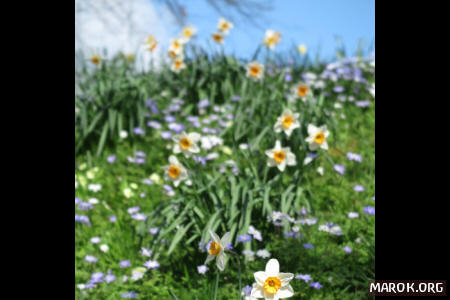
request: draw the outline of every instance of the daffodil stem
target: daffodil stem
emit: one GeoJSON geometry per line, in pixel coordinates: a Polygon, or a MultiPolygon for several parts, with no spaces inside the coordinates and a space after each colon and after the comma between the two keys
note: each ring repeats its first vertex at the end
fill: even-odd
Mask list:
{"type": "Polygon", "coordinates": [[[214,300],[218,299],[217,298],[217,293],[219,281],[219,273],[217,270],[216,280],[215,287],[214,296],[214,300]]]}

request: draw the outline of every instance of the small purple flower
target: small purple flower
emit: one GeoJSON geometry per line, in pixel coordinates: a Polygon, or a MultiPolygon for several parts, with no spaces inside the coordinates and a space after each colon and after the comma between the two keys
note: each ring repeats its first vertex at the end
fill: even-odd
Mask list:
{"type": "Polygon", "coordinates": [[[243,295],[247,297],[250,297],[252,288],[251,286],[245,286],[242,290],[243,295]]]}
{"type": "Polygon", "coordinates": [[[85,261],[86,261],[90,263],[95,263],[99,260],[97,258],[91,255],[86,255],[85,257],[85,261]]]}
{"type": "Polygon", "coordinates": [[[152,269],[159,268],[160,266],[160,265],[157,261],[151,260],[148,261],[144,263],[144,267],[146,267],[148,269],[152,269]]]}
{"type": "Polygon", "coordinates": [[[370,105],[370,101],[368,100],[363,100],[361,101],[356,101],[355,104],[356,106],[361,107],[368,107],[370,105]]]}
{"type": "Polygon", "coordinates": [[[309,285],[312,287],[319,290],[321,287],[322,289],[323,284],[322,286],[319,282],[313,282],[309,285]]]}
{"type": "Polygon", "coordinates": [[[295,232],[286,232],[283,234],[287,237],[296,237],[297,235],[297,233],[295,232]]]}
{"type": "Polygon", "coordinates": [[[95,284],[97,284],[103,282],[103,278],[104,276],[103,272],[96,272],[91,275],[91,278],[90,283],[95,284]]]}
{"type": "Polygon", "coordinates": [[[84,202],[82,201],[78,203],[78,209],[82,211],[87,211],[93,209],[93,205],[91,203],[87,202],[84,202]]]}
{"type": "Polygon", "coordinates": [[[311,280],[312,280],[311,276],[308,274],[300,274],[294,277],[297,279],[300,279],[305,281],[306,282],[310,281],[311,280]]]}
{"type": "Polygon", "coordinates": [[[115,162],[116,158],[116,156],[114,155],[109,155],[107,158],[107,162],[112,164],[113,163],[115,162]]]}
{"type": "Polygon", "coordinates": [[[355,185],[353,189],[357,192],[361,192],[365,191],[365,188],[364,187],[360,185],[355,185]]]}
{"type": "Polygon", "coordinates": [[[116,216],[112,215],[109,217],[110,222],[114,222],[113,223],[117,221],[117,220],[116,216]]]}
{"type": "Polygon", "coordinates": [[[346,246],[342,249],[348,254],[352,253],[352,249],[348,246],[346,246]]]}
{"type": "Polygon", "coordinates": [[[363,208],[363,211],[366,213],[370,215],[375,215],[375,207],[369,206],[367,206],[363,208]]]}
{"type": "Polygon", "coordinates": [[[90,239],[90,241],[92,244],[96,244],[100,243],[101,239],[98,237],[94,237],[90,239]]]}
{"type": "Polygon", "coordinates": [[[287,82],[291,82],[292,81],[292,77],[291,74],[286,74],[285,77],[285,81],[287,82]]]}
{"type": "Polygon", "coordinates": [[[349,212],[348,214],[348,218],[354,219],[352,218],[358,218],[359,216],[359,214],[355,212],[349,212]]]}
{"type": "Polygon", "coordinates": [[[339,93],[340,93],[344,91],[344,87],[340,86],[335,86],[333,89],[334,92],[339,93]]]}
{"type": "Polygon", "coordinates": [[[315,247],[313,245],[308,243],[304,243],[303,246],[304,248],[308,249],[312,249],[315,247]]]}
{"type": "Polygon", "coordinates": [[[176,121],[176,118],[174,116],[170,115],[166,115],[164,118],[165,122],[170,123],[172,123],[176,121]]]}
{"type": "Polygon", "coordinates": [[[204,274],[208,271],[208,267],[205,265],[201,265],[197,267],[198,273],[200,274],[204,274]]]}
{"type": "Polygon", "coordinates": [[[362,156],[358,154],[350,152],[349,151],[346,155],[348,159],[353,161],[362,162],[362,156]]]}
{"type": "Polygon", "coordinates": [[[123,260],[119,262],[119,267],[122,268],[130,267],[131,265],[130,261],[128,260],[123,260]]]}
{"type": "Polygon", "coordinates": [[[159,122],[155,121],[149,121],[147,124],[147,126],[152,128],[155,129],[161,129],[162,125],[159,122]]]}
{"type": "Polygon", "coordinates": [[[149,233],[153,234],[151,235],[155,235],[159,232],[159,228],[157,227],[153,227],[155,228],[150,228],[149,231],[149,233]]]}
{"type": "Polygon", "coordinates": [[[231,100],[233,101],[231,102],[236,102],[240,100],[241,98],[241,96],[239,95],[234,95],[231,100]]]}
{"type": "Polygon", "coordinates": [[[376,201],[375,200],[375,194],[372,198],[372,200],[376,201]]]}
{"type": "Polygon", "coordinates": [[[154,99],[150,98],[147,101],[146,106],[147,108],[151,108],[152,113],[154,114],[158,114],[158,108],[156,104],[153,100],[154,99]]]}
{"type": "Polygon", "coordinates": [[[135,213],[137,214],[133,214],[131,217],[135,220],[140,221],[144,221],[146,220],[148,216],[144,215],[146,214],[140,213],[135,213]]]}
{"type": "Polygon", "coordinates": [[[141,164],[145,164],[145,159],[143,158],[136,158],[135,161],[136,164],[140,165],[141,164]]]}
{"type": "Polygon", "coordinates": [[[179,133],[185,130],[186,130],[186,126],[182,125],[184,124],[174,123],[170,123],[168,126],[168,128],[176,133],[179,133]]]}
{"type": "Polygon", "coordinates": [[[75,222],[77,222],[85,224],[87,224],[90,228],[91,224],[88,216],[82,215],[75,215],[75,222]]]}
{"type": "Polygon", "coordinates": [[[208,107],[210,105],[210,101],[207,99],[202,99],[204,100],[200,100],[198,104],[198,108],[200,109],[208,107]]]}
{"type": "Polygon", "coordinates": [[[161,137],[166,140],[170,139],[172,137],[172,133],[169,131],[163,131],[165,132],[161,132],[161,137]]]}
{"type": "Polygon", "coordinates": [[[137,298],[138,294],[134,292],[130,291],[129,292],[123,293],[121,294],[121,298],[137,298]]]}
{"type": "Polygon", "coordinates": [[[105,277],[105,282],[108,284],[116,280],[114,279],[117,278],[113,275],[111,270],[109,270],[107,275],[105,277]]]}
{"type": "Polygon", "coordinates": [[[153,181],[149,179],[145,179],[141,182],[148,185],[154,184],[153,183],[153,181]]]}
{"type": "Polygon", "coordinates": [[[238,242],[244,242],[242,243],[249,242],[253,239],[252,238],[250,235],[239,235],[238,238],[238,242]]]}
{"type": "Polygon", "coordinates": [[[135,154],[136,157],[141,157],[145,158],[146,157],[146,153],[142,151],[136,151],[135,154]]]}
{"type": "Polygon", "coordinates": [[[136,207],[132,207],[127,210],[127,212],[131,215],[136,213],[139,212],[140,208],[139,206],[134,206],[136,207]]]}
{"type": "Polygon", "coordinates": [[[345,167],[343,165],[335,164],[334,166],[334,170],[340,174],[340,175],[344,175],[345,171],[345,167]]]}
{"type": "Polygon", "coordinates": [[[133,129],[133,132],[137,135],[144,135],[145,133],[146,132],[142,129],[138,127],[137,127],[133,129]]]}
{"type": "Polygon", "coordinates": [[[232,243],[228,243],[225,248],[225,250],[233,250],[233,248],[232,243]]]}

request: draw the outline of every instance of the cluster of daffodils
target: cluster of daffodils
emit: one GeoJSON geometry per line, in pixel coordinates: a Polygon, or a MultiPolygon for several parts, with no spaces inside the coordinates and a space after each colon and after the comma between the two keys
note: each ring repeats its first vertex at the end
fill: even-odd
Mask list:
{"type": "MultiPolygon", "coordinates": [[[[291,151],[289,147],[283,147],[278,139],[273,149],[266,150],[265,153],[268,157],[267,167],[276,167],[283,172],[287,166],[294,166],[297,164],[295,155],[291,151]]],[[[326,140],[329,135],[326,125],[318,127],[311,124],[309,124],[307,128],[308,132],[307,142],[311,151],[314,151],[319,149],[328,150],[328,144],[326,140]]],[[[289,139],[294,129],[301,127],[298,118],[299,118],[299,113],[294,113],[289,109],[285,109],[282,114],[277,120],[274,126],[274,131],[277,133],[284,132],[289,139]]]]}
{"type": "Polygon", "coordinates": [[[271,30],[267,30],[263,39],[262,44],[268,48],[268,49],[273,50],[275,49],[275,45],[279,43],[281,39],[281,33],[278,31],[271,30]]]}
{"type": "Polygon", "coordinates": [[[221,45],[224,43],[224,39],[225,35],[228,35],[231,28],[232,29],[234,27],[233,23],[221,17],[219,19],[217,27],[218,31],[212,33],[211,37],[214,42],[221,45]]]}
{"type": "Polygon", "coordinates": [[[184,61],[184,47],[191,39],[195,34],[197,30],[192,25],[188,25],[183,28],[179,36],[170,40],[170,45],[168,51],[168,55],[171,60],[171,70],[176,73],[178,73],[182,70],[186,68],[184,61]]]}

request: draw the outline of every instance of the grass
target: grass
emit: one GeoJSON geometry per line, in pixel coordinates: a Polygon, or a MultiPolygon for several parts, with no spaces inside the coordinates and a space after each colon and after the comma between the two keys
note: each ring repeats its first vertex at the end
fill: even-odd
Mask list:
{"type": "MultiPolygon", "coordinates": [[[[254,82],[246,78],[242,64],[231,57],[200,57],[189,61],[186,71],[178,75],[165,69],[158,73],[138,74],[125,64],[109,62],[94,71],[84,70],[80,76],[85,79],[76,100],[77,114],[76,137],[79,141],[76,159],[76,197],[87,203],[92,198],[99,199],[92,209],[83,212],[77,204],[75,214],[89,216],[90,226],[76,221],[75,228],[76,299],[117,299],[129,291],[136,292],[139,299],[213,299],[217,267],[212,261],[206,274],[199,274],[196,267],[204,264],[206,252],[199,249],[198,243],[210,240],[206,229],[213,229],[221,236],[227,231],[232,231],[234,251],[240,255],[242,286],[254,284],[253,272],[264,270],[267,260],[256,256],[251,261],[242,254],[243,249],[265,249],[280,262],[282,272],[311,275],[313,281],[324,285],[318,290],[298,278],[290,281],[295,293],[291,299],[367,299],[367,282],[374,277],[375,216],[362,212],[365,206],[374,206],[375,182],[374,100],[368,107],[357,107],[353,101],[338,101],[339,95],[354,95],[358,100],[371,99],[363,84],[349,80],[325,80],[326,88],[314,92],[317,102],[287,101],[285,95],[305,71],[322,74],[325,65],[309,66],[306,71],[302,65],[282,63],[280,68],[266,61],[267,72],[263,83],[254,82]],[[189,169],[192,186],[181,184],[170,197],[154,175],[164,178],[162,168],[172,153],[169,140],[161,139],[161,132],[167,130],[163,110],[171,106],[175,97],[185,100],[180,109],[171,113],[178,122],[188,126],[187,131],[200,131],[184,120],[187,115],[199,116],[201,120],[217,115],[221,118],[231,113],[233,123],[218,134],[223,140],[223,144],[200,154],[217,153],[218,157],[204,166],[180,155],[178,159],[189,169]],[[306,166],[303,161],[309,151],[305,142],[306,126],[311,123],[316,125],[327,124],[331,131],[328,151],[318,151],[318,157],[306,166]],[[297,155],[297,165],[282,172],[275,168],[267,168],[264,150],[272,148],[277,138],[297,155]],[[276,119],[287,106],[301,112],[301,125],[288,140],[283,133],[275,134],[272,127],[276,119]],[[308,217],[318,218],[315,225],[301,225],[298,237],[286,237],[285,232],[292,232],[295,225],[285,220],[281,226],[276,226],[267,219],[275,211],[281,211],[298,220],[303,217],[297,212],[303,207],[309,210],[308,217]],[[116,281],[98,283],[91,289],[80,289],[78,284],[88,284],[93,273],[102,272],[106,275],[110,269],[116,281]],[[146,271],[141,279],[132,281],[132,270],[150,259],[157,260],[161,267],[146,271]],[[246,233],[250,224],[262,233],[263,241],[237,242],[237,235],[246,233]],[[339,236],[318,230],[326,221],[340,225],[343,234],[339,236]],[[137,205],[148,218],[144,221],[134,220],[126,210],[137,205]],[[159,112],[152,115],[145,106],[148,96],[157,104],[159,112]],[[145,153],[145,163],[138,164],[130,162],[137,150],[145,153]],[[196,104],[206,97],[212,103],[203,114],[196,104]],[[363,158],[362,162],[350,161],[346,156],[347,152],[359,153],[363,158]],[[229,166],[224,173],[219,172],[232,159],[239,169],[237,176],[229,166]],[[144,126],[148,120],[158,121],[164,125],[160,130],[144,126]],[[333,168],[335,163],[345,166],[345,175],[340,175],[333,168]],[[140,254],[142,246],[154,251],[150,258],[140,254]],[[89,184],[101,184],[101,190],[94,192],[88,189],[89,184]],[[86,254],[99,258],[95,264],[85,261],[86,254]],[[146,129],[143,136],[132,134],[135,127],[146,129]],[[343,94],[332,92],[335,85],[345,86],[343,94]],[[131,267],[119,268],[120,260],[130,260],[131,267]],[[252,151],[240,150],[241,143],[250,143],[252,151]],[[359,217],[351,220],[347,215],[351,211],[359,213],[359,217]],[[101,237],[100,244],[90,243],[91,237],[101,237]],[[120,130],[128,130],[128,138],[119,137],[120,130]],[[362,185],[366,191],[355,192],[354,185],[362,185]],[[152,227],[159,227],[158,235],[148,233],[152,227]],[[213,111],[213,104],[224,109],[224,113],[213,111]],[[104,253],[98,247],[104,243],[110,249],[104,253]],[[286,72],[295,79],[291,82],[285,82],[286,72]],[[116,155],[115,163],[106,162],[110,155],[116,155]],[[353,251],[349,255],[342,249],[348,245],[353,251]],[[230,101],[234,95],[241,95],[239,102],[230,101]],[[109,222],[110,215],[116,216],[117,222],[109,222]],[[318,174],[317,167],[324,167],[323,175],[318,174]],[[312,244],[314,248],[306,249],[304,243],[312,244]],[[147,184],[142,181],[151,178],[153,183],[147,184]],[[110,82],[106,89],[101,82],[110,82]],[[87,101],[91,96],[98,100],[87,101]],[[111,82],[123,82],[115,86],[111,82]],[[108,126],[107,135],[102,132],[108,126]]],[[[220,274],[218,299],[239,299],[237,262],[230,259],[224,272],[220,274]]],[[[213,122],[202,127],[221,128],[219,123],[213,122]]],[[[364,77],[373,82],[373,73],[365,71],[364,77]]]]}

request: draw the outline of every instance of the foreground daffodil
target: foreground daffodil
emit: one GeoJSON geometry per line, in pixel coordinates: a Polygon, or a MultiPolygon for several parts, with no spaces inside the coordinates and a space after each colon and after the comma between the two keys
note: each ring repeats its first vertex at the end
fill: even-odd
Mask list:
{"type": "Polygon", "coordinates": [[[216,261],[217,266],[220,271],[224,270],[227,258],[226,254],[223,252],[230,241],[231,237],[230,232],[225,233],[221,240],[218,235],[210,230],[209,231],[210,235],[212,239],[208,251],[208,256],[204,264],[206,265],[209,262],[215,258],[217,258],[216,261]]]}
{"type": "Polygon", "coordinates": [[[310,88],[308,84],[301,82],[292,87],[292,92],[295,98],[299,98],[303,100],[304,101],[306,101],[307,96],[311,93],[310,90],[310,88]]]}
{"type": "Polygon", "coordinates": [[[294,129],[299,128],[300,124],[298,120],[299,116],[299,113],[294,113],[289,109],[285,109],[281,116],[278,118],[274,126],[274,131],[277,133],[284,131],[287,136],[289,137],[294,129]]]}
{"type": "Polygon", "coordinates": [[[270,259],[266,265],[265,271],[259,271],[253,274],[256,281],[253,285],[251,293],[251,296],[257,298],[263,298],[267,300],[275,300],[292,297],[294,295],[294,291],[292,287],[289,283],[293,278],[295,274],[289,273],[279,273],[279,263],[277,259],[270,259]]]}
{"type": "Polygon", "coordinates": [[[181,152],[183,153],[185,157],[189,157],[193,153],[198,153],[200,152],[200,148],[198,147],[197,143],[201,138],[200,134],[194,132],[192,133],[186,134],[184,131],[180,134],[176,135],[171,139],[175,142],[174,146],[173,151],[176,154],[181,152]]]}
{"type": "Polygon", "coordinates": [[[267,30],[265,34],[265,36],[263,40],[263,45],[264,45],[271,50],[274,50],[276,44],[277,44],[280,42],[281,36],[280,32],[272,30],[267,30]]]}
{"type": "Polygon", "coordinates": [[[234,27],[233,23],[223,18],[219,18],[219,21],[217,26],[218,30],[220,30],[223,34],[227,35],[229,34],[229,30],[234,27]]]}
{"type": "Polygon", "coordinates": [[[328,144],[326,140],[326,139],[329,135],[329,131],[327,130],[327,126],[325,125],[318,127],[315,126],[311,124],[309,124],[307,130],[309,135],[306,139],[306,141],[309,145],[310,150],[314,151],[315,150],[319,148],[326,150],[328,149],[328,144]]]}
{"type": "Polygon", "coordinates": [[[269,158],[267,165],[270,167],[276,166],[279,170],[283,172],[285,170],[286,166],[286,165],[291,166],[295,166],[296,164],[296,157],[291,151],[289,147],[282,148],[281,145],[280,141],[277,140],[274,148],[270,150],[266,150],[265,153],[269,158]]]}
{"type": "Polygon", "coordinates": [[[175,187],[176,187],[183,181],[187,179],[187,171],[185,168],[178,160],[175,156],[170,156],[169,159],[169,165],[165,166],[162,167],[165,172],[165,179],[168,180],[173,181],[175,187]]]}
{"type": "Polygon", "coordinates": [[[259,63],[255,61],[254,61],[252,62],[251,62],[246,65],[246,69],[247,71],[246,76],[254,80],[260,80],[263,78],[264,74],[264,65],[259,63]]]}

